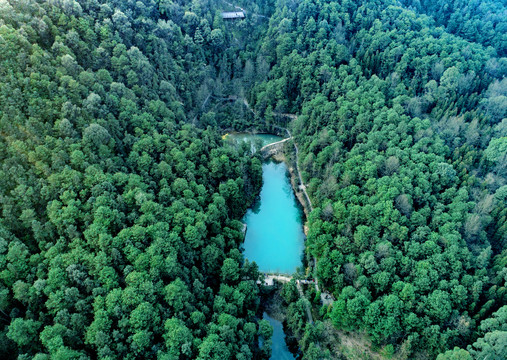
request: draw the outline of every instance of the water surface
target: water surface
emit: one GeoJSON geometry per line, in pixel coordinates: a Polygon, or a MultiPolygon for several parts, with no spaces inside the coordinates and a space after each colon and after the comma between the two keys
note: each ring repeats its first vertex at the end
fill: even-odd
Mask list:
{"type": "Polygon", "coordinates": [[[261,147],[269,144],[283,140],[284,138],[276,135],[270,134],[261,134],[239,133],[232,133],[226,134],[223,138],[228,141],[235,142],[233,143],[252,142],[252,151],[255,150],[254,144],[256,139],[259,139],[261,142],[261,147]]]}
{"type": "Polygon", "coordinates": [[[304,235],[302,222],[303,213],[298,204],[289,180],[288,172],[285,163],[279,163],[272,161],[268,161],[263,164],[263,184],[260,195],[253,208],[248,210],[242,221],[248,225],[244,245],[244,253],[246,258],[257,263],[261,272],[276,272],[290,274],[296,271],[297,267],[302,265],[301,258],[304,248],[304,235]]]}
{"type": "MultiPolygon", "coordinates": [[[[244,245],[244,253],[246,258],[257,263],[261,272],[276,272],[289,274],[295,272],[297,267],[301,265],[301,258],[304,249],[303,214],[292,189],[287,168],[285,163],[278,163],[271,160],[263,163],[263,184],[259,198],[251,209],[249,209],[242,221],[248,225],[244,245]]],[[[269,321],[273,328],[271,360],[295,360],[294,356],[289,350],[285,341],[285,336],[281,322],[264,313],[263,318],[269,321]]],[[[252,143],[252,151],[256,151],[254,145],[255,139],[260,139],[263,146],[282,140],[283,138],[268,134],[253,135],[242,133],[228,134],[224,139],[238,143],[248,141],[252,143]]]]}
{"type": "Polygon", "coordinates": [[[283,327],[281,322],[272,318],[266,313],[263,314],[263,319],[268,320],[270,324],[273,328],[272,345],[272,354],[269,360],[293,360],[295,359],[293,355],[289,350],[285,341],[285,335],[283,331],[283,327]]]}

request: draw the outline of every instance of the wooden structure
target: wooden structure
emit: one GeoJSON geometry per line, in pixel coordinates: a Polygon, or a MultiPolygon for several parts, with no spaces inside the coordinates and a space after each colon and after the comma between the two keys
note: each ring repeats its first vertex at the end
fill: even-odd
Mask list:
{"type": "Polygon", "coordinates": [[[235,12],[222,12],[222,14],[221,14],[223,19],[230,19],[232,20],[237,19],[241,19],[245,18],[245,15],[243,11],[239,11],[235,12]]]}

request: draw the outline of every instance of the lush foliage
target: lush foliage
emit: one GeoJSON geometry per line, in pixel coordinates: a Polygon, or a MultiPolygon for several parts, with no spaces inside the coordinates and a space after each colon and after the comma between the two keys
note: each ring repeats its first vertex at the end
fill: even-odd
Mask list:
{"type": "MultiPolygon", "coordinates": [[[[315,209],[309,216],[308,259],[321,285],[337,299],[320,313],[339,330],[367,333],[374,345],[401,358],[505,358],[507,282],[507,76],[505,5],[497,1],[369,1],[261,0],[237,3],[248,8],[247,20],[225,23],[219,12],[234,7],[220,0],[81,0],[0,0],[0,203],[0,357],[5,358],[67,359],[74,358],[249,359],[270,357],[270,327],[258,318],[257,267],[242,259],[240,218],[258,192],[262,181],[260,158],[246,146],[237,149],[223,144],[219,130],[289,126],[299,147],[300,168],[315,209]]],[[[335,356],[324,349],[323,323],[312,326],[304,322],[306,304],[289,284],[283,292],[288,305],[288,327],[299,340],[306,359],[335,356]]],[[[310,293],[308,300],[318,305],[318,294],[310,293]]]]}
{"type": "Polygon", "coordinates": [[[409,0],[401,0],[402,4],[420,13],[424,13],[434,18],[436,26],[444,26],[446,30],[450,33],[458,35],[469,41],[479,43],[485,46],[491,46],[495,48],[499,56],[507,56],[507,10],[505,2],[500,1],[488,0],[479,1],[475,0],[462,1],[462,0],[443,1],[409,0]]]}
{"type": "MultiPolygon", "coordinates": [[[[498,16],[492,36],[487,39],[480,33],[456,29],[456,16],[452,15],[447,26],[452,32],[436,26],[434,19],[416,14],[389,1],[358,3],[347,1],[280,2],[259,53],[272,64],[268,80],[257,84],[250,93],[250,101],[261,114],[293,112],[301,115],[291,125],[300,149],[301,168],[315,207],[309,218],[308,252],[319,260],[314,275],[337,297],[327,314],[337,328],[349,331],[366,330],[374,344],[393,346],[401,357],[425,354],[430,357],[456,346],[466,349],[476,358],[483,358],[484,343],[502,350],[506,332],[481,333],[478,326],[507,301],[505,261],[506,233],[506,120],[507,100],[506,59],[497,55],[504,55],[505,31],[501,31],[506,17],[498,16]]],[[[473,21],[484,30],[495,15],[480,17],[481,11],[471,8],[473,21]]]]}
{"type": "Polygon", "coordinates": [[[0,1],[0,116],[1,120],[0,157],[0,197],[2,213],[0,224],[0,358],[74,359],[97,358],[120,359],[149,358],[172,359],[246,359],[269,356],[269,338],[261,354],[257,344],[260,328],[255,317],[258,305],[257,266],[245,262],[238,248],[242,240],[242,225],[238,220],[257,193],[262,181],[260,160],[246,148],[225,147],[216,129],[200,130],[190,124],[203,91],[198,87],[219,69],[219,61],[230,48],[222,20],[210,11],[209,4],[196,2],[190,6],[166,1],[79,1],[0,1]]]}

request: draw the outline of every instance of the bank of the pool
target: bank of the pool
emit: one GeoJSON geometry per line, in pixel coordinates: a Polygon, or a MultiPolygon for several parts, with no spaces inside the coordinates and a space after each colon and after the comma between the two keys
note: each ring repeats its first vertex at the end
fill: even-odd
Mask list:
{"type": "Polygon", "coordinates": [[[246,258],[257,263],[261,272],[291,274],[295,272],[302,264],[302,257],[304,253],[305,237],[303,229],[304,214],[295,196],[289,180],[286,163],[269,160],[263,163],[263,184],[259,197],[252,208],[248,210],[243,219],[247,227],[244,243],[244,254],[246,258]]]}

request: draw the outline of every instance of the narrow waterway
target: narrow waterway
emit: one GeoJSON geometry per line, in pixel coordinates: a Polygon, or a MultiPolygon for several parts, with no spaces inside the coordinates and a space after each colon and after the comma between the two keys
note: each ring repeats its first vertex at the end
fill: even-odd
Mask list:
{"type": "Polygon", "coordinates": [[[270,360],[295,360],[294,356],[289,350],[285,341],[285,334],[283,330],[283,327],[281,322],[271,317],[266,313],[263,314],[263,319],[267,320],[273,328],[272,345],[272,352],[270,360]]]}

